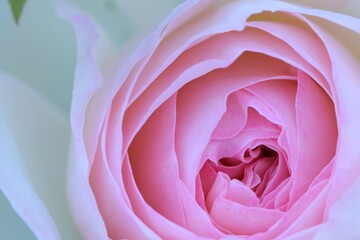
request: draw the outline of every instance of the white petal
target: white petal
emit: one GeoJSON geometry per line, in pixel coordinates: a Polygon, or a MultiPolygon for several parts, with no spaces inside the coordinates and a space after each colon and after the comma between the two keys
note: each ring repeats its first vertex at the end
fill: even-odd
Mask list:
{"type": "Polygon", "coordinates": [[[0,129],[1,133],[0,142],[1,147],[0,150],[0,176],[0,185],[2,190],[9,200],[15,210],[24,220],[39,239],[60,239],[58,231],[52,219],[42,201],[41,201],[31,185],[30,179],[27,177],[23,159],[14,139],[13,138],[4,119],[0,118],[0,129]]]}
{"type": "Polygon", "coordinates": [[[55,107],[22,83],[0,72],[0,187],[8,198],[16,212],[20,215],[39,239],[60,239],[57,227],[65,239],[77,239],[78,236],[68,210],[65,190],[69,139],[70,133],[69,125],[66,119],[55,107]]]}
{"type": "MultiPolygon", "coordinates": [[[[97,43],[100,33],[91,18],[83,14],[69,5],[60,3],[57,7],[57,12],[63,19],[68,21],[74,28],[78,45],[77,53],[78,57],[75,74],[71,114],[71,122],[73,133],[73,147],[70,160],[69,175],[68,179],[69,183],[68,189],[72,210],[74,213],[74,217],[85,238],[90,239],[103,239],[107,237],[107,232],[106,227],[98,209],[89,181],[89,155],[86,151],[86,140],[94,143],[95,137],[89,137],[89,135],[84,129],[87,107],[93,94],[99,89],[103,83],[103,77],[97,64],[97,60],[93,53],[93,49],[97,43]]],[[[90,119],[89,122],[101,120],[101,118],[90,119]]],[[[90,125],[91,132],[99,133],[90,125]]]]}
{"type": "Polygon", "coordinates": [[[35,240],[36,238],[33,232],[29,228],[29,226],[25,224],[21,217],[15,212],[10,203],[1,190],[0,192],[0,213],[1,211],[0,220],[0,239],[20,239],[35,240]]]}

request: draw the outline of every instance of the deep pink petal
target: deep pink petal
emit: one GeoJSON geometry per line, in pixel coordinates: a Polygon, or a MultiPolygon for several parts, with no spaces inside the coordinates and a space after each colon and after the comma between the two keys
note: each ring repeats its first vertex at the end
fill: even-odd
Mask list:
{"type": "Polygon", "coordinates": [[[174,143],[176,112],[176,95],[175,95],[162,104],[160,108],[155,111],[135,137],[129,149],[129,158],[137,185],[146,202],[165,217],[186,228],[186,220],[184,214],[183,206],[180,197],[178,169],[174,143]]]}
{"type": "Polygon", "coordinates": [[[102,131],[102,137],[99,143],[98,149],[96,153],[90,176],[90,183],[96,199],[98,208],[106,225],[108,236],[115,239],[128,238],[158,238],[154,232],[147,227],[134,213],[131,208],[127,195],[124,189],[123,183],[118,185],[111,173],[107,160],[104,141],[106,134],[102,131]]]}
{"type": "Polygon", "coordinates": [[[288,68],[286,64],[263,55],[253,54],[249,54],[241,57],[237,62],[227,69],[220,69],[209,74],[190,83],[179,91],[178,96],[177,121],[176,134],[176,151],[179,163],[180,176],[189,188],[191,192],[195,192],[193,183],[196,175],[200,168],[199,163],[202,153],[210,139],[212,133],[226,109],[226,98],[230,93],[248,85],[269,79],[278,79],[285,78],[284,75],[288,74],[288,68]]]}
{"type": "Polygon", "coordinates": [[[124,184],[132,205],[132,209],[137,216],[148,226],[152,229],[160,236],[165,239],[169,238],[170,239],[198,239],[201,237],[196,235],[192,232],[174,223],[163,216],[156,211],[149,205],[145,201],[143,197],[139,191],[135,181],[132,173],[128,156],[126,156],[123,167],[122,172],[124,180],[124,184]]]}

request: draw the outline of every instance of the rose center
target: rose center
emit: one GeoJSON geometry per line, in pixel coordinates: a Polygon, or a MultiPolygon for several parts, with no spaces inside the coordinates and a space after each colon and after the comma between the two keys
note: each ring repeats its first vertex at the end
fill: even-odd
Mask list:
{"type": "MultiPolygon", "coordinates": [[[[221,172],[229,176],[230,180],[234,180],[241,181],[245,185],[251,189],[257,195],[260,200],[263,198],[263,193],[267,186],[269,181],[274,175],[278,166],[278,153],[274,150],[264,145],[260,145],[254,148],[250,148],[246,149],[242,157],[239,158],[229,157],[222,158],[218,160],[217,164],[212,161],[208,160],[204,165],[200,172],[200,176],[205,176],[204,172],[209,171],[209,166],[213,172],[217,174],[217,173],[221,172]]],[[[205,177],[205,178],[202,177],[203,186],[205,181],[209,181],[209,179],[205,177]]]]}

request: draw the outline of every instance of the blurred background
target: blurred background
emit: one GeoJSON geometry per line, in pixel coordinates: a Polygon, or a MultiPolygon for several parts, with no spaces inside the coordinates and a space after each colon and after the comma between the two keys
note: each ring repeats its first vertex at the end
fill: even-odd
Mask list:
{"type": "MultiPolygon", "coordinates": [[[[8,1],[0,1],[0,71],[12,76],[32,88],[46,99],[68,119],[69,115],[74,71],[76,59],[76,53],[75,36],[70,25],[55,14],[55,0],[27,0],[23,9],[18,25],[15,24],[8,1]]],[[[143,35],[152,30],[181,0],[102,0],[91,1],[83,0],[68,0],[67,2],[87,13],[98,23],[109,36],[114,46],[118,48],[139,33],[143,35]]],[[[0,239],[37,239],[13,209],[1,190],[0,192],[0,239]]],[[[79,236],[70,221],[65,229],[59,229],[63,239],[70,239],[69,236],[79,236]]],[[[66,175],[66,158],[58,170],[64,179],[66,175]]],[[[68,210],[59,209],[62,215],[69,217],[68,210]]],[[[64,196],[59,200],[62,204],[61,208],[67,204],[64,196]]],[[[66,189],[59,189],[62,195],[66,189]]],[[[70,129],[68,134],[70,138],[70,129]]]]}

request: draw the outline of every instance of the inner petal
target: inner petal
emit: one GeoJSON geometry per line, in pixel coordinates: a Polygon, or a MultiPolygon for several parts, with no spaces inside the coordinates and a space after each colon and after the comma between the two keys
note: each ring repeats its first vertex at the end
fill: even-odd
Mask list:
{"type": "Polygon", "coordinates": [[[299,85],[297,93],[296,105],[297,117],[297,138],[298,136],[297,160],[294,168],[293,175],[294,179],[290,197],[291,203],[294,203],[308,188],[310,184],[320,172],[331,160],[335,155],[337,139],[337,126],[334,105],[331,99],[321,87],[316,82],[303,72],[299,71],[299,85]]]}
{"type": "MultiPolygon", "coordinates": [[[[238,182],[249,191],[253,192],[253,196],[256,196],[259,205],[266,195],[272,191],[282,183],[289,175],[288,167],[284,159],[284,153],[278,145],[276,141],[281,131],[281,128],[260,115],[258,111],[251,107],[245,105],[241,111],[246,111],[241,115],[246,117],[244,125],[239,133],[231,139],[213,139],[208,145],[203,154],[202,158],[206,160],[200,172],[201,185],[204,187],[203,194],[209,210],[218,195],[224,195],[224,191],[225,182],[238,182]],[[284,161],[280,164],[279,160],[284,161]],[[283,157],[280,159],[279,154],[283,157]]],[[[222,124],[237,124],[227,122],[228,118],[224,120],[224,117],[215,130],[215,135],[221,133],[221,129],[222,124]]],[[[235,93],[229,96],[229,99],[238,99],[235,93]]],[[[262,104],[258,102],[254,106],[258,107],[262,104]]],[[[233,111],[234,108],[228,108],[227,111],[233,111]]],[[[236,197],[231,200],[241,199],[236,197]]],[[[271,117],[275,120],[275,115],[271,117]]],[[[229,112],[228,116],[233,114],[229,112]]]]}
{"type": "Polygon", "coordinates": [[[211,134],[220,120],[222,115],[226,112],[226,99],[231,93],[248,85],[271,79],[291,79],[292,77],[287,64],[283,62],[261,54],[248,53],[239,58],[234,64],[225,69],[219,69],[189,83],[178,92],[177,103],[177,121],[175,138],[175,144],[179,165],[180,177],[188,187],[191,192],[195,195],[195,183],[196,176],[202,165],[200,162],[201,156],[205,149],[211,138],[211,134]]]}

